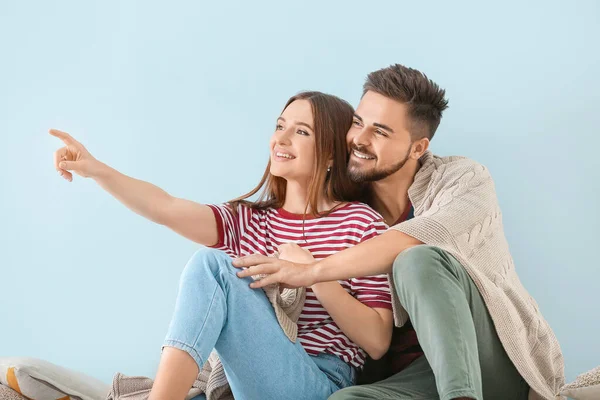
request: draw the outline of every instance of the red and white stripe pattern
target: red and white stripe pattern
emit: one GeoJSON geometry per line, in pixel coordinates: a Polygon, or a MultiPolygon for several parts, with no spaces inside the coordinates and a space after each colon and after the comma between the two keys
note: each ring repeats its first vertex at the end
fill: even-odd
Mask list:
{"type": "MultiPolygon", "coordinates": [[[[342,206],[325,217],[312,218],[290,213],[282,209],[254,210],[241,204],[235,217],[229,205],[210,205],[215,215],[219,232],[219,243],[213,247],[225,251],[233,258],[258,253],[265,255],[273,255],[280,244],[293,242],[310,251],[315,259],[321,259],[371,238],[387,230],[387,226],[383,221],[380,215],[365,204],[355,202],[342,206]]],[[[298,323],[300,342],[308,353],[314,355],[324,352],[336,355],[346,362],[356,367],[362,367],[367,355],[343,333],[329,315],[310,288],[307,288],[306,301],[298,323]]],[[[391,309],[391,297],[387,275],[379,275],[339,281],[345,290],[368,307],[391,309]]]]}

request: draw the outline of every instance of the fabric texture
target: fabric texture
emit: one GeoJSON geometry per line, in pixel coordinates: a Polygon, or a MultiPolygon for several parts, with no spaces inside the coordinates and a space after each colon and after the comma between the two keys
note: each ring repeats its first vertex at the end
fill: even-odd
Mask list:
{"type": "MultiPolygon", "coordinates": [[[[557,340],[549,325],[540,312],[537,304],[528,293],[518,278],[503,229],[502,214],[498,204],[494,183],[489,172],[484,166],[464,157],[438,157],[427,151],[421,159],[421,166],[409,190],[409,198],[414,207],[414,218],[391,227],[415,238],[426,244],[437,247],[448,252],[462,264],[477,287],[489,311],[504,349],[531,389],[530,399],[554,399],[564,383],[564,360],[557,340]]],[[[395,321],[397,326],[404,324],[409,317],[392,289],[395,321]]]]}
{"type": "Polygon", "coordinates": [[[22,357],[0,358],[0,384],[10,387],[16,392],[30,399],[61,399],[100,400],[106,396],[109,386],[98,380],[78,372],[39,359],[22,357]]]}
{"type": "MultiPolygon", "coordinates": [[[[283,209],[270,208],[259,210],[251,208],[244,204],[237,205],[234,210],[232,204],[210,205],[215,216],[219,233],[219,243],[213,247],[225,252],[233,258],[257,253],[272,256],[282,243],[294,243],[307,250],[318,260],[367,240],[387,230],[387,226],[380,215],[367,205],[359,202],[353,202],[342,205],[323,217],[291,213],[283,209]]],[[[357,367],[362,367],[366,358],[366,353],[345,335],[321,304],[311,288],[307,288],[304,306],[297,323],[299,340],[309,354],[316,355],[325,352],[335,355],[357,367]]],[[[387,276],[382,274],[376,276],[351,278],[337,281],[345,290],[360,302],[372,308],[392,309],[390,289],[387,276]]]]}
{"type": "Polygon", "coordinates": [[[575,381],[566,385],[561,388],[560,393],[561,395],[570,397],[576,400],[596,400],[600,399],[600,366],[578,376],[575,381]]]}
{"type": "Polygon", "coordinates": [[[0,384],[0,400],[26,400],[26,398],[25,397],[9,387],[4,385],[0,384]]]}

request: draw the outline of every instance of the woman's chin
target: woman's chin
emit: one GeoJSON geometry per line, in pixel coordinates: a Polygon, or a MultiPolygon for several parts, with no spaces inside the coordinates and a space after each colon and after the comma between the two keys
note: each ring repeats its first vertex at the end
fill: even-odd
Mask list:
{"type": "Polygon", "coordinates": [[[292,168],[275,168],[271,167],[270,172],[271,176],[283,179],[289,182],[291,181],[296,182],[300,182],[305,183],[311,180],[312,173],[306,173],[302,171],[298,171],[292,168]]]}
{"type": "Polygon", "coordinates": [[[286,179],[287,181],[289,173],[286,173],[286,171],[281,171],[280,169],[271,167],[270,171],[269,171],[272,176],[284,179],[286,179]]]}

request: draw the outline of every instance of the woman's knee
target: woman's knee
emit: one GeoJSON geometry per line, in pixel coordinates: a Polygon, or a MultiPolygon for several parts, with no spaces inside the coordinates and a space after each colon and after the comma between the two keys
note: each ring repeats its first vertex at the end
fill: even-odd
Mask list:
{"type": "Polygon", "coordinates": [[[181,278],[182,280],[198,278],[205,276],[207,271],[209,271],[214,275],[219,273],[224,269],[231,265],[231,259],[227,254],[221,251],[207,247],[201,247],[194,253],[187,263],[182,273],[181,278]]]}

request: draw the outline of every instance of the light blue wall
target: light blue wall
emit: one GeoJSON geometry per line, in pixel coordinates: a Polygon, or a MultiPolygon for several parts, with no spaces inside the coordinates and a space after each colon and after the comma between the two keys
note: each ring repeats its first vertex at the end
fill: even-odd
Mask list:
{"type": "Polygon", "coordinates": [[[115,371],[153,376],[177,290],[178,275],[196,245],[131,213],[89,180],[61,181],[52,167],[52,152],[61,145],[45,132],[52,126],[71,132],[100,159],[126,173],[156,183],[171,193],[203,202],[222,202],[250,189],[261,176],[268,152],[267,145],[274,121],[287,97],[304,88],[336,93],[357,105],[365,75],[396,61],[423,70],[448,90],[450,104],[432,148],[441,155],[459,154],[473,157],[492,169],[503,211],[507,234],[520,275],[555,330],[565,353],[568,378],[600,364],[600,344],[598,242],[600,181],[597,158],[600,94],[600,7],[596,1],[478,2],[353,2],[298,1],[293,4],[278,2],[182,2],[112,1],[1,1],[0,6],[0,355],[26,355],[47,359],[109,381],[115,371]]]}

